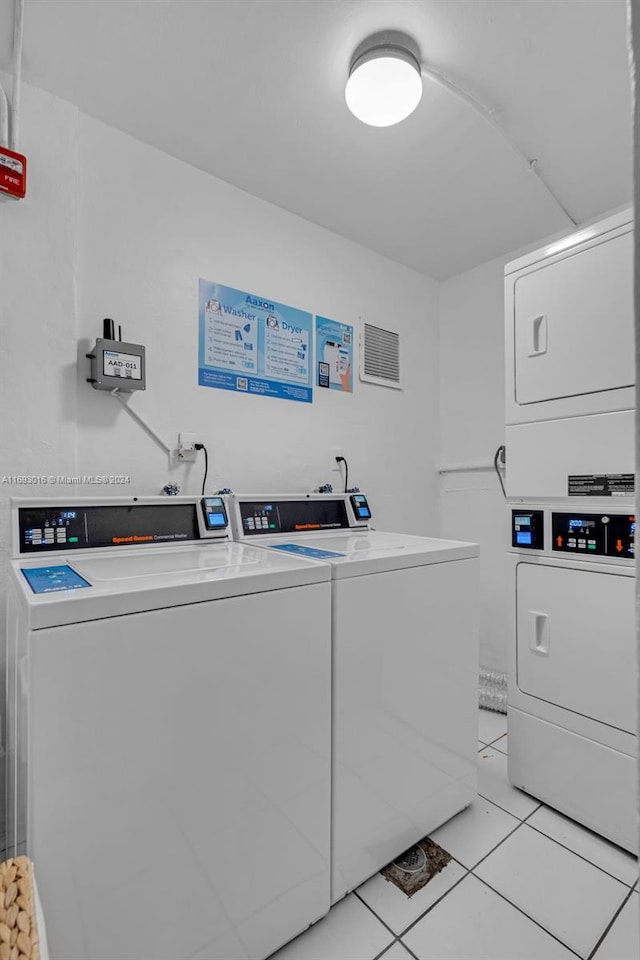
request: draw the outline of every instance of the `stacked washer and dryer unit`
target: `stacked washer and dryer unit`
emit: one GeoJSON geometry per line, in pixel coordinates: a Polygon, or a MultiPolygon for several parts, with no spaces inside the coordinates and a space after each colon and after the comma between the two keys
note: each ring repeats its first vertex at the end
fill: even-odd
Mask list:
{"type": "Polygon", "coordinates": [[[628,850],[637,850],[636,739],[634,416],[633,222],[627,211],[507,265],[505,273],[506,363],[506,479],[510,524],[508,567],[510,632],[508,713],[510,782],[628,850]]]}

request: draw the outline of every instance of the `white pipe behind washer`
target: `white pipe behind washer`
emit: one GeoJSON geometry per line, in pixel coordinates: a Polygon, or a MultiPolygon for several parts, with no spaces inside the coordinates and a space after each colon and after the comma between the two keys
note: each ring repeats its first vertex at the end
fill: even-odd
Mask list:
{"type": "Polygon", "coordinates": [[[14,0],[14,26],[13,49],[13,70],[11,104],[10,111],[11,118],[9,146],[11,150],[17,151],[19,142],[19,119],[20,101],[24,21],[24,0],[14,0]]]}
{"type": "Polygon", "coordinates": [[[9,104],[7,96],[3,86],[0,84],[0,145],[4,147],[9,147],[9,104]]]}

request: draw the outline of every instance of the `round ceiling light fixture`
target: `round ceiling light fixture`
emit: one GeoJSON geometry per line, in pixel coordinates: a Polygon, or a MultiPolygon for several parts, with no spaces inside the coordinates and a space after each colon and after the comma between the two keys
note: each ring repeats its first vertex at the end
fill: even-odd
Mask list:
{"type": "Polygon", "coordinates": [[[422,78],[420,60],[416,45],[410,38],[402,34],[389,32],[368,38],[356,51],[352,61],[345,92],[346,102],[351,112],[361,121],[372,126],[382,127],[394,125],[409,116],[419,104],[422,94],[422,78]]]}

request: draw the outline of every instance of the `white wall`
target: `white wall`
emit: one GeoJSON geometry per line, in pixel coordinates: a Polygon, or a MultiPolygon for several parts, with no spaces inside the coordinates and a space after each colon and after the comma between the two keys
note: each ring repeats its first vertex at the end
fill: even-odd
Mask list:
{"type": "MultiPolygon", "coordinates": [[[[23,96],[21,149],[29,155],[29,194],[25,201],[0,203],[0,651],[4,650],[5,607],[9,534],[9,498],[16,495],[28,496],[34,489],[45,494],[49,488],[43,485],[36,487],[13,481],[16,475],[52,475],[75,470],[76,441],[75,334],[75,270],[77,223],[77,110],[68,103],[25,86],[23,96]]],[[[4,745],[4,708],[0,706],[0,743],[4,745]]],[[[0,762],[0,797],[4,797],[4,764],[0,762]]],[[[4,704],[4,677],[0,673],[0,705],[4,704]]],[[[0,802],[0,833],[4,830],[2,806],[0,802]]]]}
{"type": "Polygon", "coordinates": [[[133,396],[130,404],[174,446],[179,431],[196,432],[211,454],[210,490],[226,485],[239,492],[310,490],[324,480],[340,484],[340,475],[331,472],[330,447],[340,445],[349,461],[350,479],[370,494],[379,527],[411,529],[409,491],[423,491],[427,507],[420,515],[420,533],[435,530],[437,485],[433,468],[437,445],[437,283],[260,200],[90,118],[80,116],[80,206],[78,334],[81,341],[78,387],[78,462],[81,473],[132,474],[131,492],[158,493],[169,477],[179,480],[183,492],[199,492],[203,466],[168,468],[164,454],[128,417],[115,400],[83,383],[87,368],[81,359],[108,315],[123,325],[125,339],[146,344],[148,391],[133,396]],[[197,383],[198,277],[240,288],[346,323],[357,324],[359,316],[401,332],[404,391],[361,384],[354,376],[354,395],[316,389],[312,405],[200,387],[197,383]]]}
{"type": "MultiPolygon", "coordinates": [[[[75,269],[77,245],[77,110],[70,104],[25,85],[23,92],[21,122],[21,148],[28,156],[28,195],[25,200],[0,202],[0,545],[0,584],[5,584],[9,518],[8,500],[12,496],[46,495],[54,492],[49,486],[11,482],[15,475],[55,475],[75,471],[76,443],[76,392],[75,269]]],[[[3,593],[0,589],[0,624],[4,625],[3,593]]]]}
{"type": "MultiPolygon", "coordinates": [[[[437,483],[434,469],[438,442],[437,283],[254,197],[78,113],[73,105],[24,85],[21,146],[29,159],[28,199],[0,206],[0,403],[0,476],[25,475],[129,474],[131,485],[102,491],[109,494],[158,493],[168,479],[177,479],[185,493],[199,493],[203,464],[169,466],[165,455],[108,394],[92,390],[85,380],[88,373],[87,349],[102,332],[102,317],[111,315],[131,339],[147,346],[148,390],[131,398],[131,403],[173,447],[179,431],[197,432],[211,454],[209,490],[226,484],[237,490],[309,490],[324,480],[340,485],[340,475],[331,471],[330,447],[342,446],[350,464],[350,480],[369,492],[379,527],[412,530],[414,491],[422,494],[417,533],[433,533],[437,525],[437,483]],[[354,381],[354,395],[315,390],[313,405],[237,394],[197,386],[198,277],[238,287],[353,325],[362,317],[400,332],[405,390],[395,391],[354,381]]],[[[3,544],[3,574],[8,542],[8,496],[16,495],[68,496],[95,492],[99,488],[0,483],[0,532],[3,544]]]]}
{"type": "MultiPolygon", "coordinates": [[[[512,257],[498,259],[445,281],[440,288],[439,314],[440,374],[440,465],[490,464],[497,447],[504,443],[504,331],[503,282],[504,263],[512,257]]],[[[459,471],[443,474],[440,480],[440,532],[442,536],[477,541],[481,549],[481,594],[480,659],[482,666],[506,672],[506,582],[505,555],[508,534],[507,513],[501,489],[493,469],[471,471],[459,471]]]]}

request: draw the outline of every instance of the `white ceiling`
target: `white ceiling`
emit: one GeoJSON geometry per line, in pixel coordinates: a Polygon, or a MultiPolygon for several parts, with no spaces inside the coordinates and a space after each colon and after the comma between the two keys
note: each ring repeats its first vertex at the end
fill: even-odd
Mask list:
{"type": "MultiPolygon", "coordinates": [[[[631,201],[631,103],[627,53],[625,0],[26,0],[23,78],[77,104],[85,112],[233,184],[435,278],[445,278],[565,228],[567,221],[498,135],[467,107],[428,80],[417,112],[397,127],[373,128],[362,125],[346,110],[344,86],[352,52],[366,36],[382,29],[402,30],[417,40],[423,59],[500,112],[501,122],[529,157],[538,159],[539,169],[577,223],[631,201]]],[[[0,65],[9,69],[13,3],[0,3],[0,65]]]]}

